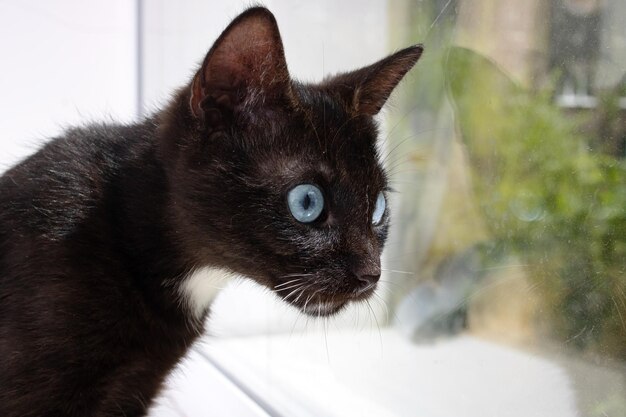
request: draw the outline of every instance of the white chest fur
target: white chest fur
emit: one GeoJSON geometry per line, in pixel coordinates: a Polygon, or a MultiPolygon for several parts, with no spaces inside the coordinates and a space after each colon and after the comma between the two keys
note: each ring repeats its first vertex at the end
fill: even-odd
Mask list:
{"type": "Polygon", "coordinates": [[[182,300],[187,307],[190,314],[196,319],[200,319],[211,304],[220,290],[222,290],[233,277],[232,273],[226,270],[218,268],[203,267],[193,271],[182,280],[179,289],[182,300]]]}

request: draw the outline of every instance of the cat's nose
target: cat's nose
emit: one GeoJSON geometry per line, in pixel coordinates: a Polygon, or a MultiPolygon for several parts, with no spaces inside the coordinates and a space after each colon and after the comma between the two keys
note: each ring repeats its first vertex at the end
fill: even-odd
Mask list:
{"type": "Polygon", "coordinates": [[[365,291],[373,287],[378,281],[380,279],[381,271],[380,265],[374,264],[369,264],[367,265],[363,265],[357,268],[354,272],[359,282],[359,292],[365,291]]]}

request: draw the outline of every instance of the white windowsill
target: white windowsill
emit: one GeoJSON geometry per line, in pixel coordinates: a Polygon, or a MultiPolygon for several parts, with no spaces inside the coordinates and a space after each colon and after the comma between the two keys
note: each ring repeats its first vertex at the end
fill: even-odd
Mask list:
{"type": "Polygon", "coordinates": [[[538,357],[469,336],[460,336],[425,345],[412,343],[393,328],[382,328],[379,336],[377,331],[342,330],[338,331],[297,333],[284,335],[232,338],[220,340],[206,337],[183,366],[185,372],[173,377],[161,403],[177,403],[178,410],[155,409],[151,416],[182,416],[191,417],[208,415],[309,417],[338,416],[370,416],[374,417],[411,416],[429,417],[450,416],[482,417],[488,415],[566,417],[577,416],[575,395],[565,371],[555,364],[538,357]],[[220,395],[220,378],[213,377],[213,382],[205,383],[207,368],[211,373],[218,372],[212,363],[216,363],[227,376],[225,384],[239,394],[220,395]],[[224,413],[219,411],[228,405],[214,403],[236,401],[248,406],[256,402],[257,406],[237,412],[224,413]]]}

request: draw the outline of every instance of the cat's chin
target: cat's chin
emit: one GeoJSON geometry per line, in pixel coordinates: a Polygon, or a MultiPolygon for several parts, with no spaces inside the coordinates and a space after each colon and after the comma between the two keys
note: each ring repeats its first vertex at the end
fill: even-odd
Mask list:
{"type": "Polygon", "coordinates": [[[347,305],[352,302],[358,302],[366,300],[375,292],[376,285],[372,285],[364,290],[352,293],[327,294],[323,295],[314,291],[313,296],[307,296],[303,293],[293,299],[292,295],[296,290],[289,289],[285,290],[278,290],[274,289],[279,296],[287,303],[297,308],[303,313],[310,316],[319,317],[326,317],[334,315],[340,312],[347,305]],[[280,294],[282,292],[288,293],[286,295],[280,294]]]}
{"type": "Polygon", "coordinates": [[[341,311],[346,305],[348,301],[319,301],[314,303],[312,302],[300,307],[300,310],[305,314],[310,316],[319,317],[325,317],[334,315],[341,311]]]}

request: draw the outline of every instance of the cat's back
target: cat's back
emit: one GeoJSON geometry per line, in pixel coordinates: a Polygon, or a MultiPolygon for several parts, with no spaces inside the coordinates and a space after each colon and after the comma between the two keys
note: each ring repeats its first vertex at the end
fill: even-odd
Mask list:
{"type": "Polygon", "coordinates": [[[0,299],[0,309],[8,303],[4,302],[21,271],[32,271],[32,262],[49,258],[51,254],[89,215],[103,197],[107,181],[115,174],[115,156],[120,140],[115,138],[115,133],[120,127],[101,125],[69,129],[61,136],[48,141],[36,152],[0,176],[0,299]]]}
{"type": "Polygon", "coordinates": [[[16,230],[28,234],[33,233],[53,239],[58,239],[72,232],[79,222],[85,219],[104,197],[109,186],[119,173],[120,169],[142,151],[142,144],[138,139],[144,131],[139,127],[101,124],[69,129],[63,136],[56,138],[45,144],[40,150],[9,170],[0,177],[0,235],[15,234],[16,230]]]}

